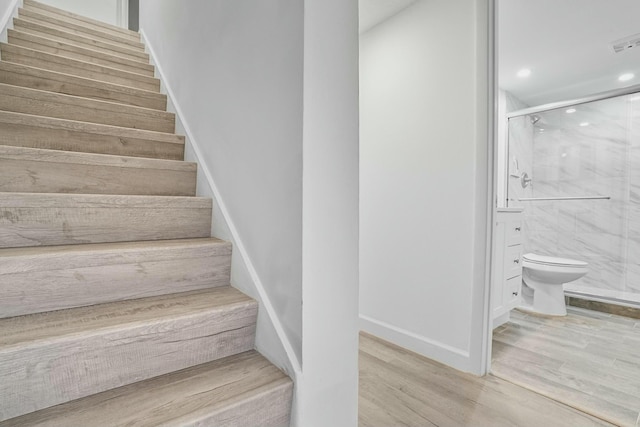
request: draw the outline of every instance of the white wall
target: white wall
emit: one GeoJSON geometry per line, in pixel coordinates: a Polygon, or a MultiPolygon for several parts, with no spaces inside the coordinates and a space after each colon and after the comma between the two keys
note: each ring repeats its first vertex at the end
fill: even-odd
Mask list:
{"type": "MultiPolygon", "coordinates": [[[[156,55],[169,85],[201,151],[206,165],[253,264],[269,295],[298,359],[302,350],[301,290],[302,200],[302,5],[294,0],[280,0],[273,2],[191,1],[187,4],[170,0],[148,0],[140,2],[140,27],[156,55]]],[[[232,284],[256,297],[245,272],[237,268],[232,271],[232,284]]],[[[217,228],[223,218],[217,217],[214,221],[214,235],[220,235],[217,228]]],[[[270,355],[278,350],[265,348],[264,352],[270,355]]],[[[236,248],[234,259],[240,256],[236,248]]]]}
{"type": "Polygon", "coordinates": [[[357,421],[358,188],[357,0],[288,0],[231,2],[222,0],[178,2],[167,0],[144,0],[140,2],[140,26],[172,100],[170,108],[178,113],[178,131],[188,134],[186,159],[199,161],[198,195],[214,196],[213,234],[234,243],[232,284],[260,301],[256,348],[296,379],[293,425],[355,425],[357,421]]]}
{"type": "Polygon", "coordinates": [[[0,0],[0,42],[7,42],[7,28],[13,28],[13,24],[12,19],[17,13],[17,9],[21,4],[21,2],[17,0],[0,0]]]}
{"type": "Polygon", "coordinates": [[[121,16],[123,4],[122,0],[37,0],[40,2],[46,4],[97,20],[111,24],[125,27],[126,25],[121,16]]]}
{"type": "Polygon", "coordinates": [[[356,0],[304,0],[304,70],[303,267],[303,372],[300,383],[302,388],[297,425],[307,427],[354,426],[358,424],[358,15],[356,0]]]}
{"type": "Polygon", "coordinates": [[[361,325],[364,330],[463,370],[479,372],[483,325],[486,269],[487,169],[489,148],[487,144],[488,102],[488,2],[479,1],[422,0],[361,36],[360,47],[361,190],[360,209],[360,305],[361,325]]]}

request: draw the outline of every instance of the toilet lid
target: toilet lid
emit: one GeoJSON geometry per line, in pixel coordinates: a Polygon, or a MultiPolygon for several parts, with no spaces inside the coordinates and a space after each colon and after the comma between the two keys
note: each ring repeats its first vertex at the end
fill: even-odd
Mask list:
{"type": "Polygon", "coordinates": [[[528,253],[523,255],[523,259],[530,262],[539,264],[552,265],[564,266],[575,267],[584,267],[588,266],[588,263],[581,261],[563,258],[555,257],[540,255],[532,253],[528,253]]]}

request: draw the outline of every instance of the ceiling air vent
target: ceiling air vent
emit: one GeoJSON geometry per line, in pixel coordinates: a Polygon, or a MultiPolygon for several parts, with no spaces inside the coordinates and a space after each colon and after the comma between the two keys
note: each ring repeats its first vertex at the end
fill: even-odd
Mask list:
{"type": "Polygon", "coordinates": [[[631,49],[640,47],[640,34],[635,34],[615,41],[610,43],[611,48],[615,53],[619,53],[623,51],[631,49]]]}

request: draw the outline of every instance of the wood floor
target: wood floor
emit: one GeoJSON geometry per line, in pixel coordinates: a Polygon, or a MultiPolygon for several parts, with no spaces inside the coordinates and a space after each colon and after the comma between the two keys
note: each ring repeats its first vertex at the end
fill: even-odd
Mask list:
{"type": "Polygon", "coordinates": [[[539,427],[543,426],[564,427],[610,426],[610,424],[494,376],[478,377],[460,372],[363,333],[360,337],[360,357],[359,426],[367,427],[414,426],[418,427],[437,426],[445,427],[482,426],[493,427],[506,426],[539,427]]]}
{"type": "Polygon", "coordinates": [[[514,310],[511,315],[511,321],[494,330],[492,371],[494,375],[542,394],[621,426],[638,426],[640,406],[640,320],[568,306],[568,317],[541,317],[514,310]]]}

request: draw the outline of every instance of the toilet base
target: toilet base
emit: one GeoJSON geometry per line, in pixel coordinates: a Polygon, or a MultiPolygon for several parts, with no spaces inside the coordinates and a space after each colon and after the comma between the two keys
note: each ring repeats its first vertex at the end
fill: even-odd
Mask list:
{"type": "Polygon", "coordinates": [[[518,307],[523,310],[538,314],[553,316],[567,316],[563,284],[550,284],[542,283],[529,279],[523,280],[522,299],[522,304],[518,307]]]}

